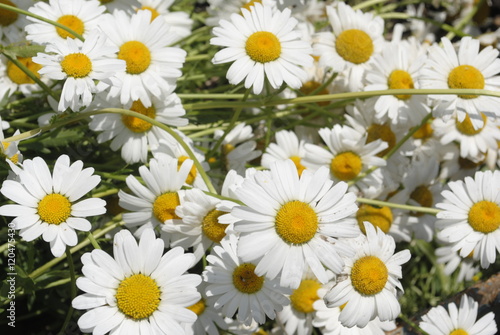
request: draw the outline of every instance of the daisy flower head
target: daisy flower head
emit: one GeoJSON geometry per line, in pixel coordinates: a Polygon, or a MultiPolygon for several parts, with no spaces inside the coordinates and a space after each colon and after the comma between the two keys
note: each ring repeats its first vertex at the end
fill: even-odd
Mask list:
{"type": "MultiPolygon", "coordinates": [[[[23,41],[26,37],[26,33],[24,31],[25,26],[29,23],[25,16],[9,10],[1,8],[0,11],[0,41],[4,44],[8,44],[15,43],[23,41]]],[[[32,0],[5,0],[1,2],[6,5],[18,8],[23,10],[27,10],[30,5],[32,4],[32,0]]]]}
{"type": "Polygon", "coordinates": [[[256,273],[273,279],[281,275],[280,285],[294,289],[298,287],[306,269],[310,268],[320,283],[326,283],[328,279],[326,268],[338,273],[342,270],[343,264],[341,255],[353,255],[350,247],[343,244],[337,239],[343,237],[356,237],[359,233],[355,220],[348,217],[357,211],[354,193],[346,193],[348,184],[341,182],[335,184],[330,180],[328,168],[321,168],[313,173],[306,169],[299,178],[295,164],[290,160],[273,162],[270,171],[257,171],[253,177],[245,180],[240,187],[235,190],[238,199],[243,202],[245,206],[235,206],[230,214],[239,219],[234,226],[235,231],[240,233],[240,239],[238,243],[238,255],[245,261],[257,262],[256,273]]]}
{"type": "Polygon", "coordinates": [[[241,14],[232,14],[229,21],[221,20],[218,27],[213,28],[214,38],[210,39],[210,44],[225,47],[215,54],[212,60],[214,64],[233,62],[228,71],[226,76],[230,83],[236,85],[243,81],[246,88],[252,87],[253,94],[261,94],[266,78],[273,89],[279,89],[284,81],[290,88],[299,89],[307,75],[302,66],[311,66],[313,62],[311,45],[300,39],[300,34],[295,28],[298,22],[296,19],[290,17],[291,13],[289,9],[273,12],[271,7],[255,2],[251,10],[243,8],[241,14]]]}
{"type": "Polygon", "coordinates": [[[164,242],[156,238],[153,230],[148,229],[143,232],[138,243],[128,230],[122,230],[114,236],[113,247],[113,256],[98,248],[82,256],[82,270],[83,276],[78,278],[76,283],[78,288],[85,292],[73,299],[72,306],[76,309],[87,311],[77,321],[82,332],[97,334],[130,334],[184,334],[184,324],[196,322],[196,314],[187,308],[201,299],[196,287],[201,283],[201,276],[194,274],[186,274],[187,270],[194,265],[194,255],[183,252],[182,248],[173,248],[164,254],[164,242]]]}
{"type": "Polygon", "coordinates": [[[369,223],[365,222],[366,235],[360,237],[360,243],[355,256],[347,259],[343,273],[347,278],[340,281],[324,296],[328,307],[339,307],[345,304],[340,313],[339,319],[343,326],[348,327],[358,326],[362,328],[377,317],[382,321],[391,321],[396,319],[400,312],[400,306],[396,296],[397,290],[404,291],[399,280],[402,276],[401,265],[407,262],[410,258],[410,251],[404,250],[395,253],[395,243],[393,238],[387,235],[369,223]]]}
{"type": "MultiPolygon", "coordinates": [[[[14,63],[7,59],[2,55],[0,58],[0,99],[12,96],[16,91],[20,91],[24,96],[32,96],[35,92],[41,90],[40,86],[14,63]]],[[[43,67],[33,61],[32,57],[18,57],[15,58],[39,79],[47,85],[50,81],[48,78],[39,76],[41,75],[37,72],[43,67]]]]}
{"type": "MultiPolygon", "coordinates": [[[[456,51],[452,43],[446,38],[441,38],[442,47],[436,44],[432,45],[428,51],[429,57],[426,65],[421,71],[421,88],[444,89],[483,89],[496,91],[500,89],[500,66],[499,51],[489,46],[480,51],[480,42],[470,37],[465,37],[461,39],[458,51],[456,51]]],[[[482,112],[487,117],[494,118],[499,115],[497,107],[498,101],[493,97],[469,94],[462,95],[430,95],[430,98],[436,101],[436,105],[432,112],[434,116],[448,118],[455,114],[459,122],[463,122],[468,115],[475,129],[481,128],[484,123],[482,112]]]]}
{"type": "MultiPolygon", "coordinates": [[[[90,31],[97,28],[98,22],[102,17],[103,12],[107,9],[97,0],[49,0],[48,3],[39,1],[29,8],[29,12],[59,23],[69,28],[85,38],[90,31]]],[[[35,23],[28,24],[25,28],[27,35],[26,39],[39,44],[53,43],[55,41],[63,41],[67,38],[75,39],[76,37],[65,30],[48,23],[39,20],[28,15],[27,19],[35,23]]]]}
{"type": "Polygon", "coordinates": [[[438,237],[444,241],[453,244],[453,250],[460,251],[460,257],[467,257],[472,251],[475,259],[480,259],[481,267],[486,268],[496,260],[496,252],[500,252],[500,197],[500,171],[475,172],[474,178],[468,177],[463,180],[453,181],[448,183],[450,190],[443,190],[444,202],[438,203],[436,207],[443,210],[437,214],[436,226],[438,230],[438,237]]]}
{"type": "Polygon", "coordinates": [[[471,297],[464,294],[461,298],[459,307],[454,302],[447,305],[447,310],[442,306],[438,306],[430,309],[428,313],[422,316],[422,320],[419,324],[419,327],[430,335],[459,335],[463,334],[472,335],[492,335],[497,334],[497,327],[495,321],[495,316],[493,312],[489,312],[478,320],[478,303],[471,297]]]}
{"type": "Polygon", "coordinates": [[[105,214],[105,201],[97,198],[80,199],[98,185],[101,178],[97,175],[93,175],[94,168],[83,168],[83,161],[77,161],[71,164],[68,155],[62,155],[56,160],[52,174],[43,158],[37,157],[23,162],[22,169],[18,174],[18,180],[7,180],[3,182],[0,192],[15,203],[0,206],[0,215],[15,217],[12,222],[22,238],[29,242],[42,235],[43,240],[50,243],[51,252],[56,257],[62,256],[67,246],[74,246],[78,243],[77,231],[87,231],[91,230],[91,224],[85,217],[105,214]]]}

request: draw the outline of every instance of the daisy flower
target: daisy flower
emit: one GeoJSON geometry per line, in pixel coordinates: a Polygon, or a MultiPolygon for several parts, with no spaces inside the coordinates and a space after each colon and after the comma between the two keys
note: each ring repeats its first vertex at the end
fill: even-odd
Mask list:
{"type": "MultiPolygon", "coordinates": [[[[39,1],[29,8],[29,12],[59,23],[69,28],[75,32],[86,38],[88,33],[97,27],[98,21],[102,18],[102,14],[107,9],[98,0],[49,0],[49,3],[39,1]]],[[[56,41],[63,41],[69,38],[75,39],[75,36],[60,28],[32,17],[28,16],[27,19],[34,22],[25,27],[27,34],[27,40],[40,44],[52,43],[56,41]]]]}
{"type": "Polygon", "coordinates": [[[390,236],[394,238],[395,242],[407,241],[407,242],[411,241],[412,237],[411,231],[410,231],[408,226],[402,225],[399,216],[404,215],[402,210],[394,209],[387,206],[374,206],[367,204],[360,204],[358,210],[355,215],[359,227],[362,233],[366,234],[364,223],[368,222],[390,236]]]}
{"type": "MultiPolygon", "coordinates": [[[[480,45],[479,41],[467,36],[461,39],[459,48],[457,52],[448,38],[441,38],[442,47],[436,44],[429,48],[429,57],[426,65],[421,71],[421,88],[444,89],[482,89],[495,91],[500,89],[500,66],[499,51],[489,46],[479,51],[480,45]]],[[[463,122],[468,114],[475,130],[481,128],[484,123],[482,112],[488,117],[495,117],[499,114],[497,106],[499,102],[494,97],[475,95],[433,95],[429,97],[437,102],[432,114],[437,117],[449,117],[455,114],[459,122],[463,122]]]]}
{"type": "Polygon", "coordinates": [[[85,293],[74,298],[71,306],[80,310],[88,310],[78,319],[78,325],[83,333],[103,334],[107,333],[122,334],[184,334],[184,324],[196,322],[196,314],[187,308],[197,302],[201,298],[195,287],[201,283],[201,276],[185,273],[194,263],[194,256],[188,253],[184,254],[182,248],[173,248],[164,254],[164,242],[156,237],[150,228],[143,232],[138,243],[128,230],[122,230],[113,237],[113,257],[102,250],[97,249],[83,255],[81,259],[83,264],[82,270],[83,276],[78,278],[76,284],[85,293]]]}
{"type": "MultiPolygon", "coordinates": [[[[2,44],[6,44],[17,43],[22,41],[26,38],[26,34],[24,31],[25,26],[29,23],[25,15],[21,15],[15,12],[2,8],[0,11],[0,41],[5,42],[2,44]]],[[[30,5],[32,5],[32,0],[5,0],[1,3],[24,10],[27,10],[30,5]]]]}
{"type": "Polygon", "coordinates": [[[273,88],[278,89],[285,82],[290,88],[299,89],[307,76],[305,70],[300,66],[311,66],[313,62],[311,55],[312,49],[307,42],[300,40],[300,34],[294,29],[298,21],[290,17],[291,11],[287,9],[273,12],[271,7],[255,2],[251,11],[243,7],[242,14],[231,14],[231,21],[221,20],[218,27],[213,28],[214,37],[209,41],[213,45],[226,47],[215,54],[212,60],[214,64],[233,62],[228,71],[226,76],[230,83],[235,85],[245,80],[244,84],[245,88],[252,88],[254,94],[260,94],[263,90],[265,77],[273,88]]]}
{"type": "Polygon", "coordinates": [[[62,256],[67,246],[74,246],[78,243],[77,231],[89,231],[92,225],[85,217],[105,214],[105,201],[98,198],[90,198],[78,201],[86,194],[96,187],[100,181],[100,177],[93,174],[94,168],[83,168],[83,161],[77,161],[70,165],[70,161],[68,155],[62,155],[56,160],[52,174],[43,158],[38,157],[23,162],[22,169],[18,174],[19,181],[5,180],[0,191],[7,198],[15,202],[15,204],[8,204],[0,207],[0,215],[16,217],[12,222],[16,229],[20,230],[19,235],[26,241],[32,241],[41,235],[44,241],[49,242],[52,254],[56,257],[62,256]]]}
{"type": "MultiPolygon", "coordinates": [[[[4,158],[16,165],[20,164],[23,159],[23,154],[19,151],[18,146],[19,141],[15,141],[9,142],[4,141],[5,138],[4,133],[2,128],[0,126],[0,158],[4,158]]],[[[16,130],[13,135],[14,136],[20,134],[20,130],[16,130]]],[[[0,117],[0,121],[3,122],[1,119],[0,117]]]]}
{"type": "MultiPolygon", "coordinates": [[[[32,79],[23,71],[12,62],[8,60],[2,55],[0,58],[0,100],[5,97],[9,97],[19,90],[24,96],[32,96],[35,91],[39,91],[41,89],[37,83],[32,79]]],[[[17,57],[16,59],[27,68],[38,78],[43,82],[47,84],[49,81],[47,77],[40,78],[40,74],[38,72],[42,67],[42,66],[32,61],[32,57],[17,57]]]]}
{"type": "Polygon", "coordinates": [[[214,246],[210,255],[207,256],[208,265],[202,274],[204,281],[208,283],[206,291],[210,303],[225,316],[231,318],[237,312],[237,320],[248,326],[254,321],[260,324],[265,324],[266,316],[271,319],[276,318],[276,312],[280,310],[290,302],[285,295],[289,293],[288,289],[280,287],[278,279],[272,279],[256,274],[256,264],[252,262],[244,262],[237,254],[237,248],[238,236],[230,235],[221,241],[220,245],[214,246]]]}
{"type": "Polygon", "coordinates": [[[299,139],[295,132],[291,131],[283,130],[276,133],[276,143],[270,143],[262,157],[262,166],[269,168],[274,161],[281,160],[281,161],[289,159],[296,165],[299,177],[306,168],[306,167],[301,164],[301,160],[305,157],[306,152],[305,147],[306,140],[302,139],[299,139]]]}
{"type": "Polygon", "coordinates": [[[453,244],[453,250],[460,250],[460,257],[466,257],[474,251],[474,259],[480,259],[481,267],[486,268],[496,260],[496,250],[500,251],[500,203],[500,171],[475,172],[474,178],[466,177],[464,181],[453,181],[448,183],[450,190],[443,191],[444,202],[439,203],[435,206],[443,210],[436,215],[438,219],[436,223],[439,238],[448,243],[453,244]]]}
{"type": "Polygon", "coordinates": [[[230,214],[239,219],[235,224],[235,231],[240,233],[238,252],[243,261],[257,261],[256,274],[260,276],[265,275],[272,279],[281,274],[280,286],[294,288],[298,287],[306,269],[310,268],[320,283],[325,284],[328,280],[326,267],[338,274],[342,269],[343,263],[340,254],[351,255],[352,251],[349,246],[342,245],[337,239],[341,237],[354,237],[359,234],[355,220],[347,217],[356,212],[355,197],[354,193],[346,193],[348,184],[341,182],[335,184],[328,178],[329,170],[323,167],[313,173],[305,169],[299,179],[296,167],[291,160],[273,162],[270,171],[257,171],[253,177],[245,180],[240,187],[235,190],[237,197],[246,206],[235,206],[230,214]]]}
{"type": "Polygon", "coordinates": [[[339,307],[346,304],[340,313],[339,319],[343,326],[348,327],[358,326],[362,328],[377,317],[382,321],[394,321],[400,312],[400,306],[396,296],[397,289],[404,291],[399,280],[402,276],[401,265],[407,262],[410,258],[410,253],[407,249],[394,254],[395,244],[394,239],[373,226],[369,223],[365,222],[366,235],[360,235],[360,244],[354,257],[346,259],[346,263],[343,272],[347,277],[339,282],[324,296],[328,307],[339,307]]]}
{"type": "Polygon", "coordinates": [[[205,334],[212,335],[218,335],[220,334],[219,330],[227,330],[228,326],[224,319],[212,304],[207,304],[206,288],[207,284],[206,282],[202,282],[197,288],[201,295],[201,299],[197,302],[187,308],[195,313],[198,316],[194,324],[185,324],[185,335],[201,335],[205,334]]]}
{"type": "Polygon", "coordinates": [[[453,303],[448,304],[447,310],[442,306],[438,306],[430,309],[428,313],[422,316],[422,320],[419,324],[419,327],[430,335],[446,335],[457,334],[480,335],[493,335],[497,333],[497,327],[495,321],[495,316],[493,312],[488,313],[477,321],[478,309],[478,303],[472,298],[466,295],[462,295],[460,302],[460,307],[453,303]]]}

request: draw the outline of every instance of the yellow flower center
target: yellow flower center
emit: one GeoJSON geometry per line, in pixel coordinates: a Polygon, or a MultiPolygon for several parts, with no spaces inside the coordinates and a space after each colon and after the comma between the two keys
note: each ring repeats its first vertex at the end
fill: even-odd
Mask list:
{"type": "Polygon", "coordinates": [[[473,205],[469,211],[468,216],[468,221],[471,227],[475,230],[482,233],[487,234],[495,231],[499,228],[500,224],[500,206],[493,202],[485,200],[477,202],[473,205]]]}
{"type": "Polygon", "coordinates": [[[468,335],[469,333],[463,329],[459,328],[460,329],[456,329],[451,332],[450,335],[468,335]]]}
{"type": "Polygon", "coordinates": [[[147,318],[153,314],[157,309],[161,300],[161,291],[155,280],[150,277],[143,274],[135,274],[121,281],[116,291],[116,296],[117,306],[120,311],[128,317],[137,320],[147,318]]]}
{"type": "Polygon", "coordinates": [[[456,129],[461,133],[468,136],[472,136],[477,134],[481,132],[486,125],[487,119],[487,118],[483,113],[481,114],[483,121],[483,127],[479,128],[480,129],[475,129],[468,114],[466,114],[465,119],[461,122],[459,122],[457,118],[456,120],[456,129]]]}
{"type": "Polygon", "coordinates": [[[384,150],[377,154],[378,157],[382,157],[388,153],[396,144],[396,136],[389,126],[386,124],[373,124],[368,127],[367,134],[367,138],[366,143],[369,143],[379,139],[386,142],[389,146],[384,150]]]}
{"type": "Polygon", "coordinates": [[[355,64],[360,64],[364,63],[369,60],[374,50],[373,42],[370,36],[365,32],[361,30],[357,29],[350,29],[344,31],[336,37],[335,47],[338,54],[345,60],[355,64]]]}
{"type": "Polygon", "coordinates": [[[179,196],[177,192],[169,192],[161,195],[156,198],[153,204],[153,214],[161,223],[165,223],[165,221],[173,219],[180,219],[175,213],[176,208],[180,203],[179,196]]]}
{"type": "MultiPolygon", "coordinates": [[[[409,73],[403,70],[395,70],[390,73],[388,80],[389,89],[414,89],[414,84],[413,79],[409,73]]],[[[409,99],[412,95],[395,95],[395,97],[401,100],[405,100],[409,99]]]]}
{"type": "MultiPolygon", "coordinates": [[[[11,81],[19,85],[24,84],[34,84],[35,82],[23,71],[12,62],[8,61],[7,64],[7,75],[11,81]]],[[[42,65],[33,62],[31,57],[17,57],[17,60],[26,67],[38,78],[41,78],[38,72],[42,67],[42,65]]],[[[1,11],[0,16],[1,18],[1,11]]]]}
{"type": "MultiPolygon", "coordinates": [[[[242,8],[249,10],[250,12],[252,5],[253,7],[255,3],[262,3],[262,1],[260,0],[252,0],[242,6],[241,8],[244,9],[242,8]]],[[[241,15],[241,12],[240,13],[241,15]]]]}
{"type": "Polygon", "coordinates": [[[222,224],[218,222],[218,217],[227,213],[217,210],[213,209],[203,218],[202,225],[202,231],[208,238],[214,242],[219,243],[222,239],[226,235],[225,230],[228,224],[222,224]]]}
{"type": "Polygon", "coordinates": [[[151,63],[151,55],[150,51],[146,45],[141,42],[137,41],[128,41],[123,44],[120,48],[118,54],[118,59],[125,60],[126,64],[126,72],[130,74],[139,74],[147,70],[151,63]]]}
{"type": "Polygon", "coordinates": [[[41,220],[50,224],[58,225],[66,221],[70,217],[71,211],[71,203],[68,198],[60,194],[54,193],[46,195],[38,204],[37,212],[41,220]]]}
{"type": "Polygon", "coordinates": [[[351,180],[357,176],[361,172],[362,168],[362,162],[360,156],[353,152],[348,151],[339,154],[335,156],[332,160],[330,165],[330,169],[333,175],[338,179],[344,181],[351,180]]]}
{"type": "MultiPolygon", "coordinates": [[[[76,16],[72,15],[63,15],[56,21],[59,23],[69,28],[75,32],[81,35],[83,34],[84,30],[84,23],[81,19],[76,16]]],[[[69,37],[74,39],[76,37],[72,34],[71,34],[65,30],[58,27],[56,27],[56,31],[61,38],[65,39],[69,37]]]]}
{"type": "Polygon", "coordinates": [[[413,138],[418,139],[424,139],[424,140],[429,138],[432,137],[433,133],[433,129],[430,123],[426,123],[420,127],[413,135],[413,138]]]}
{"type": "Polygon", "coordinates": [[[318,228],[318,218],[316,213],[312,207],[308,204],[300,201],[294,200],[295,201],[290,201],[281,206],[276,215],[275,224],[275,228],[278,235],[286,242],[290,244],[301,244],[306,243],[314,237],[318,228]]]}
{"type": "Polygon", "coordinates": [[[160,15],[158,11],[154,8],[149,6],[141,6],[143,7],[137,10],[149,10],[151,13],[151,22],[160,15]]]}
{"type": "MultiPolygon", "coordinates": [[[[192,185],[197,175],[197,171],[195,165],[193,164],[188,175],[186,179],[186,183],[190,185],[192,185]]],[[[178,171],[186,159],[190,159],[189,158],[188,156],[180,156],[178,159],[178,171]]]]}
{"type": "Polygon", "coordinates": [[[388,233],[391,227],[393,220],[393,216],[392,212],[390,208],[386,206],[380,207],[376,207],[371,205],[365,204],[361,204],[356,214],[356,218],[359,226],[363,233],[366,234],[365,226],[363,222],[367,221],[380,229],[385,233],[388,233]]]}
{"type": "MultiPolygon", "coordinates": [[[[126,127],[130,130],[135,133],[141,133],[151,130],[152,124],[146,121],[133,116],[124,115],[121,117],[122,121],[126,127]]],[[[131,104],[130,110],[137,112],[150,118],[154,119],[156,115],[155,107],[153,106],[146,108],[140,100],[136,100],[131,104]]]]}
{"type": "Polygon", "coordinates": [[[197,316],[201,315],[205,311],[206,305],[204,299],[200,299],[198,302],[191,306],[190,306],[186,308],[194,312],[197,316]]]}
{"type": "MultiPolygon", "coordinates": [[[[305,95],[309,95],[319,88],[322,84],[316,81],[309,81],[305,83],[304,83],[300,89],[301,92],[305,95]]],[[[315,93],[315,95],[325,95],[329,93],[327,89],[325,88],[315,93]]],[[[321,101],[323,102],[318,102],[316,103],[320,106],[325,106],[329,104],[331,102],[327,101],[321,101]]]]}
{"type": "Polygon", "coordinates": [[[297,169],[298,175],[301,176],[302,172],[307,168],[301,164],[301,158],[297,156],[291,156],[289,159],[294,163],[297,169]]]}
{"type": "MultiPolygon", "coordinates": [[[[431,207],[433,204],[433,197],[432,193],[428,188],[428,187],[424,185],[419,185],[421,186],[416,187],[410,195],[411,196],[409,197],[418,203],[423,207],[431,207]]],[[[420,212],[412,212],[411,214],[415,216],[421,216],[425,214],[421,212],[420,212]]]]}
{"type": "Polygon", "coordinates": [[[315,301],[319,299],[317,292],[321,285],[318,281],[310,279],[305,279],[307,280],[302,280],[298,288],[294,290],[290,296],[291,306],[296,310],[303,313],[310,313],[314,311],[313,304],[315,301]]]}
{"type": "Polygon", "coordinates": [[[280,57],[281,51],[281,44],[279,40],[273,33],[265,31],[260,31],[254,33],[247,39],[245,47],[246,52],[251,59],[257,62],[264,63],[270,62],[275,60],[280,57]]]}
{"type": "Polygon", "coordinates": [[[354,264],[351,271],[351,279],[353,287],[360,293],[364,295],[373,295],[379,293],[384,288],[388,278],[388,270],[386,266],[378,257],[372,256],[366,256],[357,260],[354,264]]]}
{"type": "Polygon", "coordinates": [[[260,291],[264,283],[264,276],[257,276],[254,271],[256,267],[254,264],[248,263],[244,263],[235,268],[232,275],[233,279],[233,284],[240,292],[248,294],[252,294],[256,292],[260,291]]]}
{"type": "Polygon", "coordinates": [[[63,72],[65,72],[68,76],[78,78],[86,77],[92,70],[92,63],[88,56],[82,53],[75,53],[66,55],[60,64],[63,72]]]}
{"type": "MultiPolygon", "coordinates": [[[[16,21],[18,17],[17,13],[6,9],[0,8],[0,26],[8,26],[12,24],[16,21]]],[[[8,0],[0,0],[0,3],[3,4],[14,7],[18,7],[15,4],[8,0]]]]}
{"type": "MultiPolygon", "coordinates": [[[[461,65],[454,68],[450,73],[448,77],[448,86],[453,89],[483,89],[485,84],[484,76],[480,71],[473,66],[469,65],[461,65]]],[[[477,95],[457,95],[461,98],[466,99],[470,99],[478,97],[477,95]]]]}

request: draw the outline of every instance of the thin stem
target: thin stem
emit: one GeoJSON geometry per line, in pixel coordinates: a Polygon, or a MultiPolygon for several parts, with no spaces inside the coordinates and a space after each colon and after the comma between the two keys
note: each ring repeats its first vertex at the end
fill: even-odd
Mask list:
{"type": "Polygon", "coordinates": [[[89,231],[87,237],[90,241],[90,242],[95,249],[101,249],[101,248],[97,241],[93,235],[91,231],[89,231]]]}
{"type": "Polygon", "coordinates": [[[369,0],[360,3],[352,7],[355,10],[361,9],[373,6],[379,4],[387,2],[389,0],[369,0]]]}
{"type": "MultiPolygon", "coordinates": [[[[75,269],[71,253],[69,247],[67,247],[66,250],[66,256],[68,261],[68,265],[70,274],[70,295],[72,301],[76,296],[76,280],[75,269]]],[[[61,329],[58,334],[64,335],[66,329],[73,314],[74,308],[70,304],[65,320],[61,329]]]]}
{"type": "Polygon", "coordinates": [[[438,209],[428,207],[414,206],[402,204],[393,203],[384,201],[370,199],[364,198],[357,198],[357,202],[381,207],[387,206],[385,207],[396,208],[411,211],[420,212],[432,215],[435,215],[441,211],[438,209]]]}
{"type": "Polygon", "coordinates": [[[414,322],[409,319],[409,318],[402,314],[401,313],[398,317],[403,320],[403,322],[407,324],[415,330],[416,330],[422,334],[423,335],[429,335],[428,333],[423,330],[414,322]]]}

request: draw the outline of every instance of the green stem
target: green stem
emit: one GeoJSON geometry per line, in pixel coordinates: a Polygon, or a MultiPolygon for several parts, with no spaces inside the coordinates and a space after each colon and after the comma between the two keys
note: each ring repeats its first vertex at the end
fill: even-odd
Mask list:
{"type": "Polygon", "coordinates": [[[472,20],[474,16],[477,12],[479,8],[483,5],[484,1],[485,0],[479,0],[474,6],[470,12],[461,20],[455,25],[455,29],[454,31],[450,31],[445,37],[451,40],[455,35],[462,36],[464,36],[456,33],[456,31],[460,31],[461,32],[464,27],[472,20]]]}
{"type": "Polygon", "coordinates": [[[385,206],[387,207],[400,209],[424,213],[432,215],[435,215],[441,211],[438,209],[427,207],[414,206],[402,204],[393,203],[384,201],[370,199],[364,198],[357,198],[357,201],[360,203],[372,205],[380,207],[384,207],[385,206]]]}
{"type": "Polygon", "coordinates": [[[95,249],[101,249],[101,248],[97,241],[93,235],[91,231],[89,231],[87,237],[94,248],[95,249]]]}
{"type": "Polygon", "coordinates": [[[352,7],[355,10],[359,10],[373,6],[379,4],[387,2],[389,0],[369,0],[360,3],[352,7]]]}
{"type": "Polygon", "coordinates": [[[202,55],[198,55],[188,56],[186,57],[185,62],[195,61],[202,60],[207,60],[212,58],[214,56],[207,54],[200,54],[202,55]]]}
{"type": "MultiPolygon", "coordinates": [[[[70,283],[70,295],[72,301],[76,296],[76,280],[75,269],[71,253],[69,247],[67,247],[66,250],[66,256],[68,261],[68,265],[69,269],[71,282],[70,283]]],[[[64,335],[67,327],[70,321],[73,314],[74,308],[70,304],[65,320],[61,329],[59,332],[60,335],[64,335]]]]}
{"type": "Polygon", "coordinates": [[[401,313],[398,317],[403,320],[403,322],[407,324],[415,330],[416,330],[422,334],[423,335],[429,335],[428,333],[423,330],[414,322],[409,319],[409,318],[402,314],[401,313]]]}
{"type": "Polygon", "coordinates": [[[177,96],[181,99],[202,99],[200,100],[209,99],[232,99],[239,100],[243,99],[244,95],[245,94],[220,94],[216,93],[208,94],[201,93],[203,94],[178,93],[177,96]]]}

